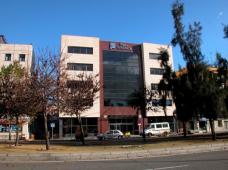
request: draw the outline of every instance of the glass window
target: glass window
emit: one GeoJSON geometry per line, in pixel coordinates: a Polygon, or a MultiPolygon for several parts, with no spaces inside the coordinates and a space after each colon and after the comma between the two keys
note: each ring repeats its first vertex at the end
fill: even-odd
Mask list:
{"type": "Polygon", "coordinates": [[[151,90],[158,90],[158,84],[151,83],[151,90]]]}
{"type": "Polygon", "coordinates": [[[166,100],[166,106],[172,106],[172,101],[173,100],[170,99],[166,100]]]}
{"type": "Polygon", "coordinates": [[[150,128],[154,129],[156,127],[153,125],[151,125],[150,128]]]}
{"type": "Polygon", "coordinates": [[[11,61],[11,54],[5,54],[5,61],[11,61]]]}
{"type": "Polygon", "coordinates": [[[136,90],[140,89],[140,69],[139,56],[138,54],[133,52],[119,51],[108,51],[104,50],[103,53],[103,57],[104,79],[104,105],[107,106],[128,106],[128,102],[130,94],[136,90]]]}
{"type": "Polygon", "coordinates": [[[218,127],[223,127],[223,123],[222,120],[218,120],[218,127]]]}
{"type": "Polygon", "coordinates": [[[158,68],[150,68],[150,74],[159,75],[163,75],[165,71],[164,69],[158,68]]]}
{"type": "Polygon", "coordinates": [[[25,54],[19,54],[19,61],[21,62],[25,62],[25,54]]]}
{"type": "Polygon", "coordinates": [[[162,128],[162,124],[158,124],[157,123],[156,128],[162,128]]]}
{"type": "Polygon", "coordinates": [[[167,128],[169,126],[167,124],[163,124],[163,128],[167,128]]]}
{"type": "Polygon", "coordinates": [[[67,63],[67,69],[70,70],[85,71],[93,71],[93,64],[89,64],[79,63],[67,63]]]}
{"type": "Polygon", "coordinates": [[[84,47],[72,46],[68,46],[68,53],[72,53],[85,54],[93,54],[93,48],[91,47],[84,47]]]}
{"type": "Polygon", "coordinates": [[[160,54],[156,53],[149,53],[149,58],[152,59],[156,59],[156,60],[160,59],[160,54]]]}

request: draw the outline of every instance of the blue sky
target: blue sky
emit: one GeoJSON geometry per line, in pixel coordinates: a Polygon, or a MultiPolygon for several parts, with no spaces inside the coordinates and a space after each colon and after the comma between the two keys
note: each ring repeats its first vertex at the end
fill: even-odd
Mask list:
{"type": "MultiPolygon", "coordinates": [[[[174,32],[173,21],[171,14],[171,6],[174,0],[0,0],[1,13],[0,18],[0,34],[5,35],[8,43],[21,43],[23,44],[32,43],[35,49],[50,48],[58,51],[60,44],[60,36],[64,34],[90,36],[95,36],[99,37],[103,40],[121,41],[126,42],[138,43],[147,42],[165,44],[169,44],[172,38],[174,32]]],[[[224,57],[228,58],[228,39],[223,39],[223,28],[222,24],[228,24],[228,0],[183,0],[185,7],[185,13],[183,20],[186,26],[194,21],[200,21],[203,27],[202,36],[202,50],[206,60],[212,64],[215,60],[215,53],[220,52],[224,57]]],[[[178,65],[184,65],[184,63],[178,47],[173,48],[175,70],[178,69],[178,65]]]]}

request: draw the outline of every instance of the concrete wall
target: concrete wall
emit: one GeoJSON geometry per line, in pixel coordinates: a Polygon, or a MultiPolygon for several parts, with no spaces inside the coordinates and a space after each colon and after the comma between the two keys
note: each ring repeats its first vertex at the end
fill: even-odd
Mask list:
{"type": "MultiPolygon", "coordinates": [[[[169,64],[173,66],[173,62],[172,49],[170,46],[164,45],[147,43],[143,43],[142,46],[143,68],[144,72],[144,81],[147,88],[151,88],[151,83],[153,83],[158,84],[160,81],[162,77],[162,75],[154,75],[150,74],[150,68],[161,68],[160,64],[160,60],[154,59],[150,59],[149,57],[149,53],[155,53],[159,54],[162,48],[167,49],[169,54],[170,54],[170,59],[169,64]]],[[[148,111],[147,114],[148,117],[155,116],[165,116],[162,107],[157,107],[158,111],[154,112],[155,111],[148,111]]],[[[173,105],[167,107],[167,115],[169,116],[173,116],[173,111],[175,110],[175,106],[173,102],[173,105]]]]}
{"type": "Polygon", "coordinates": [[[32,68],[33,62],[33,49],[32,45],[28,45],[12,44],[0,44],[0,67],[4,66],[3,65],[7,66],[15,61],[19,61],[19,54],[25,54],[25,61],[19,63],[30,72],[32,68]],[[11,61],[5,61],[5,54],[11,54],[11,61]]]}
{"type": "MultiPolygon", "coordinates": [[[[85,73],[96,75],[94,74],[99,74],[100,70],[99,69],[99,38],[93,37],[76,36],[66,35],[62,35],[61,40],[61,58],[65,58],[65,67],[67,67],[67,63],[80,63],[93,64],[93,71],[88,71],[85,73]],[[68,53],[68,46],[88,47],[92,47],[93,49],[93,54],[86,54],[68,53]]],[[[99,94],[97,94],[99,98],[95,100],[93,104],[93,107],[82,114],[83,117],[100,117],[100,105],[99,94]]],[[[69,70],[67,70],[68,75],[69,79],[75,80],[77,74],[81,73],[81,71],[69,70]]],[[[62,113],[61,112],[60,117],[70,117],[69,115],[62,113]]],[[[100,81],[100,77],[98,77],[99,79],[100,81]]]]}

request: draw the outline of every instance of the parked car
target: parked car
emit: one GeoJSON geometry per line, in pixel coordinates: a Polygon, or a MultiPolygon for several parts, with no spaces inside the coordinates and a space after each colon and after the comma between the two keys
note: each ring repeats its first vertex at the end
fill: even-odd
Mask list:
{"type": "Polygon", "coordinates": [[[150,123],[148,127],[145,130],[145,135],[150,137],[151,136],[167,136],[171,131],[170,127],[168,122],[160,122],[158,123],[150,123]]]}
{"type": "Polygon", "coordinates": [[[98,135],[97,136],[98,140],[113,139],[119,139],[123,138],[124,135],[123,134],[120,130],[108,130],[110,131],[106,131],[106,132],[102,134],[102,133],[98,135]]]}

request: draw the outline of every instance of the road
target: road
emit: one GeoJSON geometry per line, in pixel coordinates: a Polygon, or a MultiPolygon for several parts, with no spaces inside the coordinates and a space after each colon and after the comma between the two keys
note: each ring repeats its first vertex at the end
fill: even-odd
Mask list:
{"type": "Polygon", "coordinates": [[[198,170],[228,170],[228,151],[218,151],[220,152],[215,152],[192,154],[188,155],[170,156],[153,158],[130,160],[122,160],[100,161],[86,161],[64,162],[24,162],[0,163],[0,170],[42,170],[46,169],[51,170],[94,170],[136,170],[166,170],[166,169],[170,170],[174,169],[181,170],[193,170],[191,169],[198,170]]]}

